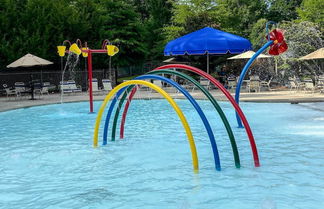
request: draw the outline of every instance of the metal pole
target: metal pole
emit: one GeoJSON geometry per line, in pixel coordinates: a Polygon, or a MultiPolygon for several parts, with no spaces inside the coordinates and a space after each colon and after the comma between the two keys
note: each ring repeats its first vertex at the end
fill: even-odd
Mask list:
{"type": "Polygon", "coordinates": [[[209,74],[209,54],[207,52],[207,74],[209,74]]]}
{"type": "Polygon", "coordinates": [[[109,56],[109,71],[108,75],[109,74],[108,76],[109,80],[113,81],[112,80],[112,71],[111,66],[112,68],[111,63],[112,65],[111,60],[111,56],[109,56]]]}
{"type": "Polygon", "coordinates": [[[92,81],[92,52],[90,49],[88,52],[88,78],[89,94],[90,109],[90,113],[93,113],[93,102],[92,81]]]}
{"type": "MultiPolygon", "coordinates": [[[[249,68],[256,58],[265,50],[274,42],[272,41],[268,41],[263,47],[258,50],[246,64],[243,69],[240,75],[238,83],[236,88],[235,99],[236,103],[239,104],[240,91],[243,80],[249,68]]],[[[242,122],[240,118],[240,117],[236,111],[236,115],[238,126],[239,128],[243,128],[242,122]]]]}

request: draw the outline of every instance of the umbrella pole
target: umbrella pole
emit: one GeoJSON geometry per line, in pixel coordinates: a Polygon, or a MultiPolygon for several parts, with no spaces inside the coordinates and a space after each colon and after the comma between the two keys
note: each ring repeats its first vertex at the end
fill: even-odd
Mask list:
{"type": "Polygon", "coordinates": [[[207,74],[209,74],[209,54],[207,52],[207,74]]]}
{"type": "Polygon", "coordinates": [[[44,67],[41,67],[41,86],[43,85],[43,81],[42,72],[42,68],[44,67]]]}

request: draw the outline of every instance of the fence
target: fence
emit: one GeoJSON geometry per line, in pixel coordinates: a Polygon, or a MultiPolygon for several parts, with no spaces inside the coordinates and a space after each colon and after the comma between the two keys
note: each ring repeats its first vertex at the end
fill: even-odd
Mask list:
{"type": "MultiPolygon", "coordinates": [[[[47,70],[39,71],[41,70],[33,71],[23,71],[13,70],[11,71],[0,72],[0,89],[3,89],[3,84],[7,84],[10,87],[14,87],[14,82],[23,82],[28,85],[31,80],[36,80],[39,82],[49,82],[54,85],[58,86],[62,78],[62,72],[55,70],[47,70]]],[[[113,86],[116,86],[117,77],[124,77],[143,74],[158,66],[157,62],[149,62],[142,65],[121,67],[117,68],[117,72],[115,69],[112,69],[112,78],[111,78],[113,86]]],[[[74,73],[74,79],[76,82],[76,84],[81,86],[83,91],[86,91],[88,88],[88,81],[87,83],[88,78],[87,71],[83,70],[76,70],[74,73]]],[[[108,78],[109,73],[109,69],[94,69],[93,72],[93,78],[97,78],[99,82],[99,87],[101,87],[101,80],[104,78],[108,78]]],[[[64,80],[70,79],[69,72],[65,72],[64,80]]]]}

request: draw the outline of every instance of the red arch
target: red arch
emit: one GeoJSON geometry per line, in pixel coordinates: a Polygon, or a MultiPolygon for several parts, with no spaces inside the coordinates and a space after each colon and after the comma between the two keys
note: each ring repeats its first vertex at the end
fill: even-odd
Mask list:
{"type": "MultiPolygon", "coordinates": [[[[236,111],[240,117],[243,123],[248,136],[253,155],[255,167],[259,167],[260,165],[257,148],[255,142],[253,135],[248,122],[244,114],[241,109],[232,96],[225,88],[222,84],[210,75],[203,71],[197,68],[191,66],[180,64],[171,64],[167,65],[161,66],[152,70],[157,70],[175,68],[180,69],[187,70],[195,73],[201,76],[206,78],[224,93],[224,94],[232,104],[236,111]]],[[[129,97],[124,109],[120,131],[124,134],[124,126],[126,114],[129,106],[129,104],[135,92],[132,92],[132,93],[129,97]]]]}
{"type": "Polygon", "coordinates": [[[133,88],[129,96],[125,105],[124,110],[122,116],[122,118],[120,126],[120,138],[124,138],[124,127],[126,119],[126,117],[130,103],[137,90],[137,87],[133,88]]]}

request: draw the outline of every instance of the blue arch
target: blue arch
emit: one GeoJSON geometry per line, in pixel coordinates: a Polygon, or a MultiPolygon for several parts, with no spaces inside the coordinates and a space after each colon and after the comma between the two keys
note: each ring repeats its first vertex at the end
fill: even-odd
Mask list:
{"type": "MultiPolygon", "coordinates": [[[[177,83],[167,78],[161,76],[155,75],[143,75],[138,77],[134,78],[134,80],[144,80],[151,79],[160,80],[169,84],[173,86],[177,89],[189,100],[196,110],[201,118],[208,134],[212,148],[214,157],[215,166],[216,170],[220,171],[221,169],[220,161],[219,156],[218,150],[215,138],[213,132],[209,123],[205,115],[199,105],[193,97],[183,88],[177,83]]],[[[106,119],[104,128],[104,132],[103,145],[107,144],[107,135],[110,117],[111,117],[112,111],[116,103],[118,97],[122,94],[125,89],[121,89],[116,95],[109,108],[106,119]]]]}
{"type": "MultiPolygon", "coordinates": [[[[243,69],[240,75],[236,89],[235,98],[236,103],[239,104],[240,92],[243,81],[244,78],[249,68],[256,58],[265,50],[273,43],[272,39],[271,41],[269,41],[253,55],[250,59],[246,64],[243,69]]],[[[238,126],[239,128],[243,128],[243,126],[240,118],[237,112],[236,111],[236,115],[238,126]]]]}

